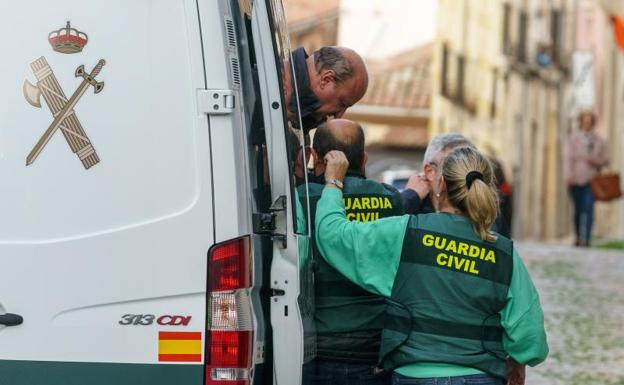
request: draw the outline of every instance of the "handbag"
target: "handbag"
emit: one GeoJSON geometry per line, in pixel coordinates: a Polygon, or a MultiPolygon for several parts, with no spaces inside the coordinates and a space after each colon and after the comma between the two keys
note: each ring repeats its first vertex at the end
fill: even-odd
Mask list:
{"type": "Polygon", "coordinates": [[[618,198],[622,195],[620,183],[620,177],[619,172],[606,172],[597,174],[590,180],[590,186],[596,200],[601,201],[610,201],[618,198]]]}

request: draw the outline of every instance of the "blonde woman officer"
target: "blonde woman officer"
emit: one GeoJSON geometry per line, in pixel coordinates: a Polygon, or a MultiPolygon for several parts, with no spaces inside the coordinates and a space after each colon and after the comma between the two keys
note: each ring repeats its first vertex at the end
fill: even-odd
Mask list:
{"type": "Polygon", "coordinates": [[[424,215],[395,217],[367,223],[349,222],[345,217],[340,186],[349,165],[343,153],[335,151],[326,154],[326,186],[318,203],[316,219],[316,240],[321,253],[334,268],[366,290],[386,297],[388,302],[379,359],[385,369],[394,371],[392,384],[482,384],[503,384],[507,379],[506,361],[534,366],[546,358],[548,349],[538,294],[526,269],[510,240],[489,231],[497,213],[497,196],[493,186],[493,172],[489,161],[473,148],[463,147],[451,152],[436,173],[433,190],[439,202],[438,212],[424,215]]]}

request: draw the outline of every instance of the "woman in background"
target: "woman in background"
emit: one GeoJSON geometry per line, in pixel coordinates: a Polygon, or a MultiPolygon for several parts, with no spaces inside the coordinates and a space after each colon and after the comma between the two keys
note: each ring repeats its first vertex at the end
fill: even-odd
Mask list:
{"type": "Polygon", "coordinates": [[[589,247],[592,229],[594,218],[594,196],[590,187],[590,182],[592,178],[600,169],[608,164],[607,146],[605,141],[595,133],[596,116],[591,112],[584,112],[579,115],[579,129],[569,137],[567,145],[566,168],[566,179],[570,195],[573,201],[574,209],[574,225],[576,237],[576,246],[589,247]]]}

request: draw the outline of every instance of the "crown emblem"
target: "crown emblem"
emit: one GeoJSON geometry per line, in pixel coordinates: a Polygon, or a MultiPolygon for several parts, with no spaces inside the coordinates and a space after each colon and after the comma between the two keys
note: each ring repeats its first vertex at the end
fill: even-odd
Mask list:
{"type": "Polygon", "coordinates": [[[88,42],[88,36],[83,32],[71,27],[70,22],[67,21],[66,27],[50,32],[48,36],[48,40],[54,51],[62,53],[69,54],[81,52],[83,48],[88,42]]]}

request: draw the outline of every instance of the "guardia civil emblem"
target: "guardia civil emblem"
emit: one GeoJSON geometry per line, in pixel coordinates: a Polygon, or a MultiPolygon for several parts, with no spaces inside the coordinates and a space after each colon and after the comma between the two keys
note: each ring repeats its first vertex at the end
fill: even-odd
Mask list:
{"type": "MultiPolygon", "coordinates": [[[[36,79],[36,85],[26,80],[23,85],[23,92],[27,102],[36,108],[41,108],[41,95],[51,112],[53,120],[34,146],[26,159],[26,166],[30,165],[34,162],[56,132],[60,130],[63,134],[71,150],[74,152],[87,170],[99,162],[99,158],[76,114],[75,107],[88,89],[92,86],[95,94],[100,93],[104,87],[104,82],[97,81],[96,78],[106,63],[104,59],[100,59],[95,65],[90,72],[86,71],[84,65],[79,65],[74,72],[75,76],[82,81],[68,99],[46,59],[42,56],[31,63],[30,66],[36,79]]],[[[86,34],[71,27],[68,21],[66,27],[52,32],[48,35],[48,39],[54,51],[65,54],[81,52],[83,47],[87,44],[88,38],[86,34]]]]}

